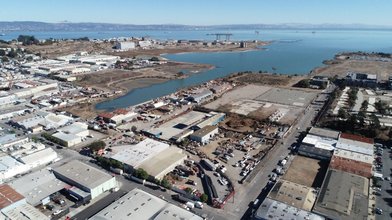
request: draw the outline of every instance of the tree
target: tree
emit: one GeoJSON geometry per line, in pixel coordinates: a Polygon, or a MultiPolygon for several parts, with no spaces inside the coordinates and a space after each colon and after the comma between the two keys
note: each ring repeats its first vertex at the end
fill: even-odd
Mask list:
{"type": "Polygon", "coordinates": [[[339,89],[342,90],[344,90],[346,88],[346,84],[345,80],[342,80],[339,85],[339,89]]]}
{"type": "Polygon", "coordinates": [[[366,112],[369,104],[370,103],[366,100],[362,102],[361,106],[360,111],[366,112]]]}
{"type": "Polygon", "coordinates": [[[382,102],[380,99],[379,101],[375,103],[375,107],[378,112],[383,115],[386,113],[387,109],[387,104],[386,102],[382,102]]]}
{"type": "Polygon", "coordinates": [[[327,86],[325,82],[322,82],[320,86],[320,89],[325,89],[327,86]]]}
{"type": "Polygon", "coordinates": [[[186,74],[182,71],[181,71],[177,73],[177,76],[180,77],[184,76],[186,74]]]}
{"type": "Polygon", "coordinates": [[[205,202],[203,203],[207,202],[208,198],[208,195],[204,194],[202,194],[200,198],[202,202],[205,202]]]}
{"type": "Polygon", "coordinates": [[[106,143],[102,141],[96,141],[92,143],[91,143],[89,147],[91,151],[96,152],[105,148],[106,147],[106,143]]]}
{"type": "Polygon", "coordinates": [[[380,122],[378,118],[375,114],[373,114],[370,116],[371,122],[372,120],[372,124],[375,128],[379,128],[381,127],[380,122]]]}
{"type": "Polygon", "coordinates": [[[343,118],[341,119],[345,119],[347,116],[346,111],[342,108],[340,108],[338,112],[338,117],[343,118]]]}
{"type": "Polygon", "coordinates": [[[190,194],[194,191],[189,187],[187,187],[184,191],[189,194],[190,194]]]}
{"type": "Polygon", "coordinates": [[[135,175],[137,178],[145,180],[146,179],[150,176],[149,175],[144,169],[140,168],[135,171],[135,175]]]}
{"type": "Polygon", "coordinates": [[[36,144],[38,142],[38,138],[34,136],[31,138],[36,144]]]}
{"type": "Polygon", "coordinates": [[[8,53],[8,57],[13,58],[17,57],[17,54],[14,49],[10,49],[12,50],[8,53]]]}
{"type": "Polygon", "coordinates": [[[137,127],[136,126],[132,126],[131,129],[132,132],[136,132],[137,131],[137,127]]]}
{"type": "Polygon", "coordinates": [[[9,61],[8,57],[4,56],[0,59],[2,59],[2,62],[9,62],[9,61]]]}
{"type": "Polygon", "coordinates": [[[1,48],[0,52],[0,56],[5,56],[6,54],[5,50],[2,50],[1,48]]]}
{"type": "Polygon", "coordinates": [[[167,179],[163,179],[161,182],[161,184],[163,187],[168,188],[169,184],[169,183],[167,179]]]}
{"type": "Polygon", "coordinates": [[[30,62],[33,60],[32,56],[29,56],[25,59],[30,62]]]}
{"type": "Polygon", "coordinates": [[[310,86],[310,84],[309,79],[302,79],[304,80],[300,80],[298,83],[298,86],[304,88],[309,88],[310,86]]]}

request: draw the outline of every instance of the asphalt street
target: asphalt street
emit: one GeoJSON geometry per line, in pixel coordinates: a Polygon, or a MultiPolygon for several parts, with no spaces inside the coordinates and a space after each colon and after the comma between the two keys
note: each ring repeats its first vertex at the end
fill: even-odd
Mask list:
{"type": "MultiPolygon", "coordinates": [[[[383,214],[382,215],[378,214],[374,214],[376,215],[376,220],[390,220],[392,217],[392,192],[391,181],[383,180],[385,181],[378,181],[378,182],[381,186],[381,196],[376,196],[376,207],[377,207],[383,210],[383,214]]],[[[392,152],[388,149],[384,149],[383,151],[383,155],[381,156],[383,164],[383,171],[381,172],[377,171],[378,173],[382,173],[384,177],[388,177],[388,176],[392,178],[391,174],[392,170],[392,161],[390,157],[389,156],[392,152]]]]}

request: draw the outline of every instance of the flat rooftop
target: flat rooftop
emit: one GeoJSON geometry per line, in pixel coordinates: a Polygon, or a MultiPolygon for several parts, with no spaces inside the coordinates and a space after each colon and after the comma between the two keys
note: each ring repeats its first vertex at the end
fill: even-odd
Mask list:
{"type": "Polygon", "coordinates": [[[105,172],[104,172],[86,164],[76,160],[73,160],[59,167],[53,169],[54,173],[56,176],[59,174],[64,177],[73,181],[87,188],[92,189],[109,180],[114,177],[105,172]]]}
{"type": "Polygon", "coordinates": [[[345,220],[354,220],[363,219],[368,216],[368,202],[369,179],[361,176],[338,170],[330,169],[327,173],[320,191],[319,196],[314,207],[313,212],[338,219],[345,220]]]}
{"type": "Polygon", "coordinates": [[[330,130],[331,129],[322,128],[312,127],[309,132],[309,134],[315,135],[317,136],[331,138],[337,140],[338,140],[340,133],[340,131],[330,130]]]}
{"type": "Polygon", "coordinates": [[[169,146],[169,145],[164,143],[147,138],[141,142],[136,145],[129,145],[129,148],[123,150],[113,156],[112,159],[125,163],[134,167],[135,167],[142,163],[142,162],[151,158],[158,154],[160,152],[170,147],[169,146]]]}
{"type": "Polygon", "coordinates": [[[358,175],[368,178],[372,177],[372,164],[366,163],[342,157],[336,156],[334,155],[331,160],[329,167],[333,169],[340,170],[358,175]]]}
{"type": "Polygon", "coordinates": [[[374,158],[373,156],[367,155],[360,153],[350,151],[342,149],[336,149],[333,154],[338,157],[345,158],[352,160],[354,160],[359,161],[364,163],[373,164],[374,158]]]}
{"type": "Polygon", "coordinates": [[[317,135],[308,134],[303,140],[302,142],[303,144],[312,145],[318,148],[324,149],[327,150],[334,150],[337,142],[337,140],[331,138],[316,136],[317,135]]]}
{"type": "Polygon", "coordinates": [[[355,141],[362,142],[370,144],[374,144],[374,139],[372,138],[363,137],[355,135],[343,133],[342,132],[339,139],[343,138],[346,139],[352,140],[355,141]]]}
{"type": "Polygon", "coordinates": [[[374,148],[373,144],[369,144],[364,142],[356,141],[348,139],[340,138],[336,145],[336,148],[354,152],[360,153],[368,155],[373,155],[374,149],[372,148],[374,148]]]}
{"type": "Polygon", "coordinates": [[[24,199],[24,196],[20,194],[9,186],[10,185],[5,184],[0,186],[0,210],[1,210],[16,202],[21,200],[24,199]]]}
{"type": "Polygon", "coordinates": [[[289,205],[269,198],[266,198],[260,206],[258,210],[256,211],[255,216],[262,219],[296,219],[317,220],[325,220],[325,218],[318,215],[289,205]],[[284,216],[284,218],[281,217],[284,216]]]}
{"type": "Polygon", "coordinates": [[[311,211],[311,210],[316,199],[316,194],[315,189],[307,186],[295,183],[285,180],[279,180],[274,186],[270,192],[267,197],[286,204],[289,204],[294,207],[299,208],[306,211],[311,211]]]}
{"type": "Polygon", "coordinates": [[[215,126],[208,125],[210,126],[206,126],[198,130],[191,134],[191,136],[194,136],[202,138],[203,137],[216,129],[218,128],[215,126]]]}
{"type": "Polygon", "coordinates": [[[52,194],[65,188],[69,187],[69,185],[58,179],[57,179],[53,173],[46,169],[43,169],[38,171],[24,176],[9,183],[10,188],[11,187],[19,193],[24,196],[29,204],[34,205],[46,197],[52,194]]]}
{"type": "Polygon", "coordinates": [[[45,215],[41,212],[31,205],[25,203],[20,205],[14,209],[12,209],[4,213],[7,217],[13,220],[27,220],[25,219],[34,220],[42,220],[49,219],[49,217],[45,215]]]}

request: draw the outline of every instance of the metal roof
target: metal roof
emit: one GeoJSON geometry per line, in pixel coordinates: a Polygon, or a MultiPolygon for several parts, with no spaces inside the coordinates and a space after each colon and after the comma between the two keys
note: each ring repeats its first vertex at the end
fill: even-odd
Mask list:
{"type": "Polygon", "coordinates": [[[329,167],[330,168],[347,172],[362,176],[369,178],[372,176],[372,164],[360,162],[360,161],[353,160],[342,157],[339,157],[334,155],[331,160],[329,167]]]}
{"type": "Polygon", "coordinates": [[[374,139],[372,138],[363,137],[355,135],[343,133],[342,134],[341,132],[339,140],[340,139],[342,138],[346,139],[350,139],[350,140],[362,142],[370,144],[374,144],[374,139]]]}
{"type": "Polygon", "coordinates": [[[21,200],[24,199],[24,196],[20,194],[9,186],[10,185],[5,184],[0,186],[0,210],[1,210],[7,207],[12,204],[21,200]]]}
{"type": "Polygon", "coordinates": [[[336,148],[339,149],[356,152],[368,155],[373,155],[373,148],[374,148],[373,144],[369,144],[364,142],[356,141],[348,139],[340,138],[336,145],[336,148]]]}
{"type": "Polygon", "coordinates": [[[117,110],[113,111],[113,113],[118,114],[120,114],[125,115],[129,113],[131,111],[129,111],[125,109],[115,109],[117,110]]]}
{"type": "Polygon", "coordinates": [[[196,131],[192,134],[189,136],[193,136],[201,138],[215,130],[218,129],[216,126],[212,126],[208,125],[196,131]]]}
{"type": "Polygon", "coordinates": [[[31,205],[24,203],[15,208],[8,211],[4,213],[7,217],[13,220],[27,220],[25,219],[34,220],[43,220],[50,219],[49,217],[45,215],[37,209],[31,205]]]}
{"type": "Polygon", "coordinates": [[[364,163],[373,164],[374,159],[373,156],[367,155],[360,153],[349,151],[342,149],[336,149],[334,152],[334,156],[345,158],[352,160],[354,160],[359,161],[364,163]]]}
{"type": "Polygon", "coordinates": [[[340,131],[330,130],[331,129],[322,128],[312,127],[309,132],[309,134],[315,135],[317,136],[331,138],[337,140],[339,137],[340,131]]]}

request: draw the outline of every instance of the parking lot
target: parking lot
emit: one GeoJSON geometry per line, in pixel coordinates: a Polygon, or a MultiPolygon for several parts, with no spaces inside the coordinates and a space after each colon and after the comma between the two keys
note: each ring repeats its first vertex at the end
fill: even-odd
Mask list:
{"type": "MultiPolygon", "coordinates": [[[[384,220],[391,219],[392,217],[392,200],[391,195],[392,197],[392,192],[391,181],[384,179],[383,181],[379,180],[380,181],[377,181],[381,192],[380,195],[376,195],[375,198],[375,207],[379,208],[382,210],[382,214],[375,214],[377,220],[384,220]]],[[[384,148],[383,151],[382,155],[377,155],[374,157],[380,157],[382,162],[382,171],[379,171],[375,170],[375,172],[383,174],[384,178],[389,177],[391,177],[392,167],[392,159],[391,161],[390,155],[392,151],[389,149],[384,148]]],[[[377,154],[377,151],[374,152],[377,154]]]]}

